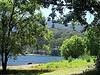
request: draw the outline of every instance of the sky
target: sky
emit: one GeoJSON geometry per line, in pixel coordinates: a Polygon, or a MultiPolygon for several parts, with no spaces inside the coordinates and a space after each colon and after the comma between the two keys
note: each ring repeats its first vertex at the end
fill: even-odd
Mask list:
{"type": "MultiPolygon", "coordinates": [[[[51,4],[49,8],[42,8],[40,9],[43,14],[44,17],[45,15],[46,19],[50,14],[52,11],[51,12],[52,7],[51,4]]],[[[68,9],[64,9],[64,14],[68,13],[70,10],[68,9]]],[[[57,13],[57,17],[59,17],[60,14],[57,12],[55,13],[57,13]]]]}
{"type": "MultiPolygon", "coordinates": [[[[52,12],[51,9],[52,7],[51,6],[48,8],[42,8],[40,9],[44,17],[47,18],[50,14],[52,12]]],[[[86,20],[88,23],[89,24],[93,21],[94,17],[93,15],[88,12],[87,13],[86,17],[87,19],[86,20]]],[[[64,14],[68,13],[70,10],[69,9],[65,9],[64,12],[64,14]]],[[[56,12],[58,16],[59,18],[59,13],[56,12]]]]}

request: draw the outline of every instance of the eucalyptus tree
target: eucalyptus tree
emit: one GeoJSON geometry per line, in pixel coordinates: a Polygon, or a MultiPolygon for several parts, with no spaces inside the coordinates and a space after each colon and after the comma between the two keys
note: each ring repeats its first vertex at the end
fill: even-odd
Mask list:
{"type": "Polygon", "coordinates": [[[9,57],[13,55],[15,56],[19,54],[24,54],[23,51],[23,46],[28,45],[26,44],[32,45],[36,43],[36,38],[38,37],[35,37],[37,33],[36,32],[36,28],[41,31],[38,31],[38,34],[39,32],[41,37],[42,37],[44,33],[41,33],[41,32],[46,30],[44,29],[45,23],[43,21],[42,17],[37,18],[38,15],[36,15],[35,11],[40,9],[39,8],[41,4],[42,3],[38,0],[0,0],[0,54],[1,58],[2,68],[3,69],[2,74],[6,74],[7,62],[9,57]]]}

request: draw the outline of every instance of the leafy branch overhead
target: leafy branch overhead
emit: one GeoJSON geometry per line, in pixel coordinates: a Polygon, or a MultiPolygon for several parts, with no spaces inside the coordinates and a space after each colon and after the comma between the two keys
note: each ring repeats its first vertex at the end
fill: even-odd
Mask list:
{"type": "Polygon", "coordinates": [[[63,18],[63,21],[62,23],[66,25],[68,23],[71,21],[77,21],[81,23],[81,25],[85,25],[85,29],[89,26],[88,22],[86,20],[86,16],[87,12],[88,12],[94,16],[95,16],[93,22],[92,21],[91,25],[98,25],[98,22],[100,18],[100,1],[98,0],[41,0],[43,3],[45,8],[48,8],[51,4],[52,6],[52,13],[50,16],[53,20],[54,18],[54,16],[51,16],[56,13],[54,12],[57,11],[62,15],[60,16],[64,15],[63,16],[62,18],[61,16],[61,20],[63,18]],[[64,14],[65,11],[64,10],[65,8],[66,10],[66,8],[70,10],[69,14],[65,15],[64,14]]]}

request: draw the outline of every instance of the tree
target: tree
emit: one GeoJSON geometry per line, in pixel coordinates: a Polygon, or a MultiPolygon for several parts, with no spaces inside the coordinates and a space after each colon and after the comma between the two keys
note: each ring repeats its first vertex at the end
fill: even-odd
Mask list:
{"type": "Polygon", "coordinates": [[[48,51],[50,49],[50,40],[52,39],[53,36],[52,31],[51,31],[45,27],[45,30],[42,30],[42,32],[41,32],[41,29],[38,29],[37,32],[35,36],[36,37],[36,43],[35,43],[35,47],[37,51],[37,54],[39,49],[46,49],[48,51]],[[41,33],[40,32],[41,32],[41,33]]]}
{"type": "Polygon", "coordinates": [[[85,39],[86,44],[85,42],[86,46],[87,52],[89,52],[91,56],[92,55],[97,56],[99,54],[100,50],[100,34],[98,30],[99,29],[95,27],[91,27],[93,28],[89,28],[85,33],[85,35],[86,41],[85,39]]]}
{"type": "Polygon", "coordinates": [[[84,52],[85,47],[84,42],[82,38],[77,36],[72,36],[71,38],[64,40],[62,46],[60,48],[62,56],[66,57],[64,58],[66,59],[71,56],[71,57],[76,58],[85,53],[84,52]]]}
{"type": "Polygon", "coordinates": [[[0,54],[2,63],[2,67],[3,69],[2,74],[6,75],[6,70],[8,58],[13,55],[15,56],[19,54],[23,54],[23,46],[28,45],[26,44],[33,45],[35,42],[35,38],[37,38],[33,36],[35,36],[35,30],[33,30],[37,27],[34,26],[39,26],[38,28],[43,28],[45,24],[44,25],[41,18],[39,18],[37,19],[35,15],[35,11],[38,10],[41,4],[42,3],[38,0],[0,0],[0,54]]]}

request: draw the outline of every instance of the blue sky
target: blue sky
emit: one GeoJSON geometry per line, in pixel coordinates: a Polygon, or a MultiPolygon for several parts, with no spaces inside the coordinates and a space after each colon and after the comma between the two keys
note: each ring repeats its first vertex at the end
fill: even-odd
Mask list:
{"type": "MultiPolygon", "coordinates": [[[[41,11],[44,17],[47,18],[52,11],[51,10],[51,6],[48,8],[41,8],[41,11]]],[[[93,21],[94,17],[93,15],[88,12],[87,13],[86,18],[88,19],[86,20],[88,23],[89,24],[93,21]]],[[[68,13],[70,10],[69,9],[65,9],[64,12],[64,14],[68,13]]],[[[59,18],[59,13],[56,12],[58,16],[59,18]]]]}

